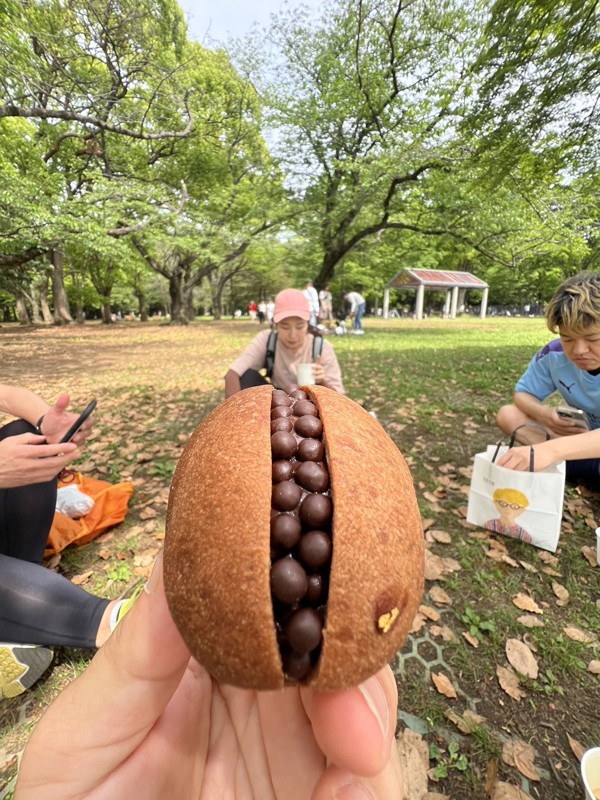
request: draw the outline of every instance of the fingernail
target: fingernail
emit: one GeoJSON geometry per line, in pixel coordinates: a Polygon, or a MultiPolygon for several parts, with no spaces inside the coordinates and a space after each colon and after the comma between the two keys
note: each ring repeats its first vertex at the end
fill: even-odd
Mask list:
{"type": "Polygon", "coordinates": [[[373,800],[373,795],[360,783],[353,782],[343,785],[334,796],[335,800],[373,800]]]}
{"type": "Polygon", "coordinates": [[[145,592],[150,595],[155,591],[159,584],[162,576],[162,569],[163,551],[161,550],[157,556],[150,576],[144,587],[145,592]]]}
{"type": "Polygon", "coordinates": [[[366,701],[369,708],[377,720],[382,732],[384,738],[387,738],[389,723],[389,709],[385,694],[377,678],[372,677],[358,687],[366,701]]]}

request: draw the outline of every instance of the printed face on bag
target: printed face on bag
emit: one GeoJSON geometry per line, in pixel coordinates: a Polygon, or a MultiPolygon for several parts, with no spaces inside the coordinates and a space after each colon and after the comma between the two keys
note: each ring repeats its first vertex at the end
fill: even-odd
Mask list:
{"type": "Polygon", "coordinates": [[[526,495],[518,490],[507,488],[501,488],[495,490],[492,498],[495,506],[498,511],[502,524],[509,527],[515,524],[515,519],[529,506],[529,501],[526,495]]]}

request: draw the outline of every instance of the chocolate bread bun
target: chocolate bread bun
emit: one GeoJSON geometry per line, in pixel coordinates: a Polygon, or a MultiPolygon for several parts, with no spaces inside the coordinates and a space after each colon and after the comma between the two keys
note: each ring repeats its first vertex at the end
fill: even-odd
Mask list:
{"type": "Polygon", "coordinates": [[[165,589],[172,616],[193,656],[219,681],[255,690],[270,690],[297,683],[334,691],[360,683],[392,659],[406,638],[422,596],[424,549],[422,526],[410,472],[401,453],[377,421],[355,402],[324,386],[288,387],[285,391],[263,386],[237,392],[209,415],[192,435],[177,465],[170,492],[164,552],[165,589]]]}

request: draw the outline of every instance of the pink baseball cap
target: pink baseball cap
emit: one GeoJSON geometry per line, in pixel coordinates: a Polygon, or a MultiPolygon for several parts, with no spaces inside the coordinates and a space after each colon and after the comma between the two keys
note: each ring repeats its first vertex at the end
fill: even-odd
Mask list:
{"type": "Polygon", "coordinates": [[[303,320],[310,321],[310,312],[308,300],[301,290],[289,289],[281,292],[275,297],[274,316],[274,322],[277,323],[286,318],[291,317],[298,317],[303,320]]]}

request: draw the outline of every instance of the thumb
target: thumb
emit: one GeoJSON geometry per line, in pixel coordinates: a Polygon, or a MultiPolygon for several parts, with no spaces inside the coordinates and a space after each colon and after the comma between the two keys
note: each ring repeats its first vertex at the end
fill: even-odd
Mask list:
{"type": "Polygon", "coordinates": [[[56,400],[54,406],[55,410],[59,412],[64,412],[68,407],[70,402],[70,398],[69,394],[65,393],[61,393],[56,400]]]}

